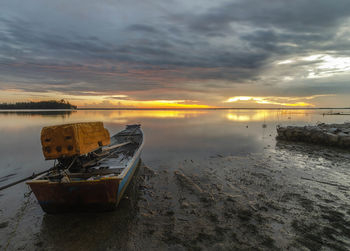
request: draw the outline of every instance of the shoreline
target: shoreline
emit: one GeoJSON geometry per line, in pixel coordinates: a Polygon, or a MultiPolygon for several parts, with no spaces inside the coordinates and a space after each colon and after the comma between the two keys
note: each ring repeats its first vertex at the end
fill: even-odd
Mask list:
{"type": "MultiPolygon", "coordinates": [[[[160,110],[178,110],[182,111],[191,110],[350,110],[350,108],[325,108],[321,107],[323,108],[87,108],[65,109],[59,109],[61,108],[53,109],[32,109],[28,108],[22,109],[0,109],[0,113],[3,112],[15,112],[20,111],[18,112],[29,111],[27,112],[34,111],[79,111],[77,110],[87,111],[91,110],[92,111],[97,111],[102,110],[100,111],[109,110],[148,110],[146,111],[153,110],[155,111],[160,110]]],[[[326,115],[350,115],[350,114],[323,114],[326,115]]]]}

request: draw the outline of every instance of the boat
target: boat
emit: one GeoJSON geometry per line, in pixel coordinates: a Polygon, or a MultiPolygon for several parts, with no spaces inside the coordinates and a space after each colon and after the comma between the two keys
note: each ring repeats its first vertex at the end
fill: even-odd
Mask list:
{"type": "Polygon", "coordinates": [[[110,144],[105,146],[101,146],[97,149],[87,154],[59,158],[56,164],[46,173],[40,175],[27,182],[37,199],[42,209],[47,213],[55,213],[77,211],[110,211],[116,209],[140,162],[140,157],[144,144],[144,139],[143,132],[140,125],[136,124],[134,125],[127,125],[125,129],[110,137],[110,144]]]}

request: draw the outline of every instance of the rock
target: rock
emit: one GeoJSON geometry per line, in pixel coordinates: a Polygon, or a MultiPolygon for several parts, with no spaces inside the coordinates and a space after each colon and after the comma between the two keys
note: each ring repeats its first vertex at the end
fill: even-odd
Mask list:
{"type": "Polygon", "coordinates": [[[8,225],[8,221],[4,221],[6,222],[0,222],[0,229],[3,228],[7,227],[8,225]]]}
{"type": "Polygon", "coordinates": [[[336,133],[338,130],[338,128],[330,128],[328,131],[331,133],[336,133]]]}
{"type": "Polygon", "coordinates": [[[337,135],[340,137],[344,137],[345,135],[345,137],[349,135],[347,134],[346,134],[343,132],[339,132],[337,135]]]}
{"type": "Polygon", "coordinates": [[[350,136],[344,136],[340,138],[341,145],[344,147],[350,147],[350,136]]]}
{"type": "Polygon", "coordinates": [[[311,136],[311,142],[318,143],[322,143],[326,140],[325,139],[324,135],[322,131],[313,131],[313,132],[311,136]]]}
{"type": "Polygon", "coordinates": [[[307,137],[309,137],[311,135],[311,131],[307,129],[304,131],[304,136],[307,137]]]}
{"type": "Polygon", "coordinates": [[[332,145],[336,145],[338,141],[338,135],[331,133],[325,133],[325,136],[328,144],[332,145]]]}
{"type": "Polygon", "coordinates": [[[305,127],[291,126],[284,127],[278,126],[277,129],[278,139],[282,139],[287,140],[294,141],[311,142],[316,144],[325,145],[329,145],[341,147],[346,148],[350,147],[350,123],[342,124],[325,124],[323,123],[316,126],[303,126],[305,127]]]}
{"type": "Polygon", "coordinates": [[[183,201],[180,206],[181,208],[186,209],[184,208],[189,208],[190,206],[191,205],[187,202],[183,201]]]}
{"type": "Polygon", "coordinates": [[[346,128],[348,129],[343,129],[342,132],[346,134],[350,134],[350,128],[346,128]]]}
{"type": "Polygon", "coordinates": [[[289,128],[287,128],[286,132],[285,130],[285,135],[287,139],[291,139],[293,136],[293,129],[289,128]]]}

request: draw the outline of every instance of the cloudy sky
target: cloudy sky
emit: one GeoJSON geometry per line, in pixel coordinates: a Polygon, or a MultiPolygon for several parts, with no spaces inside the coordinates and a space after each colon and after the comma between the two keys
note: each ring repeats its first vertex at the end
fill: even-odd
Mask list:
{"type": "Polygon", "coordinates": [[[8,102],[28,100],[42,100],[64,98],[79,106],[112,107],[289,107],[297,106],[331,107],[350,107],[350,0],[233,0],[229,1],[189,0],[137,0],[62,0],[58,1],[38,0],[27,1],[11,0],[0,0],[0,102],[8,102]]]}

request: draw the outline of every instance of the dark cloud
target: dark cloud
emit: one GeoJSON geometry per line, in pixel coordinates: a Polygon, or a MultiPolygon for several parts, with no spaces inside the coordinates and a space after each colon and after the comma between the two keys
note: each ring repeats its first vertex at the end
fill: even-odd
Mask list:
{"type": "Polygon", "coordinates": [[[140,24],[134,24],[127,27],[127,31],[143,32],[150,33],[158,33],[157,29],[156,29],[153,27],[148,25],[140,24]]]}
{"type": "MultiPolygon", "coordinates": [[[[84,91],[113,92],[152,90],[166,88],[195,91],[204,88],[212,90],[216,88],[218,96],[239,84],[254,84],[255,87],[278,86],[286,74],[301,75],[319,64],[321,60],[301,61],[283,67],[279,66],[280,72],[275,71],[275,61],[312,54],[330,53],[337,55],[349,56],[349,33],[346,29],[350,14],[350,1],[304,0],[285,1],[275,0],[243,0],[213,4],[199,10],[190,5],[183,5],[179,2],[159,3],[153,0],[140,6],[122,1],[117,3],[100,2],[97,4],[89,1],[82,9],[77,5],[68,4],[69,8],[56,6],[48,11],[39,3],[31,5],[31,9],[26,8],[27,2],[20,6],[6,0],[0,4],[3,14],[0,20],[0,82],[3,89],[11,87],[28,91],[59,91],[77,94],[84,91]]],[[[295,93],[331,93],[332,89],[318,82],[314,84],[307,80],[298,78],[306,86],[286,84],[287,88],[282,88],[286,94],[290,90],[295,93]]],[[[340,81],[335,84],[329,80],[329,86],[334,85],[340,90],[349,92],[345,82],[340,81]]],[[[180,92],[172,96],[179,97],[180,92]]],[[[273,91],[279,93],[277,87],[273,91]]]]}
{"type": "Polygon", "coordinates": [[[350,2],[346,0],[341,0],[333,2],[326,0],[297,0],[291,1],[269,0],[262,1],[260,0],[244,0],[232,2],[209,10],[208,12],[188,18],[190,19],[189,25],[192,30],[203,32],[223,30],[227,32],[231,29],[230,24],[236,22],[256,26],[254,27],[275,28],[280,28],[286,30],[290,30],[298,32],[318,32],[328,28],[336,26],[343,19],[348,17],[350,13],[350,2]]]}

